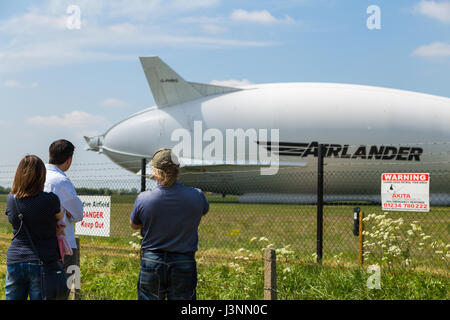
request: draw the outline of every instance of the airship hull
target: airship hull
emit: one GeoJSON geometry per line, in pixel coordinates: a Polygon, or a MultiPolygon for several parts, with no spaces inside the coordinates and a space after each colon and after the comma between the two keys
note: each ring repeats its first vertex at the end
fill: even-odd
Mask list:
{"type": "Polygon", "coordinates": [[[430,172],[430,193],[433,204],[449,204],[450,130],[450,99],[436,96],[407,91],[357,85],[326,83],[284,83],[276,84],[253,85],[221,94],[213,94],[168,106],[155,106],[132,116],[114,126],[102,136],[101,145],[91,146],[93,150],[99,150],[124,169],[137,173],[141,170],[141,158],[149,159],[158,148],[176,148],[180,146],[182,135],[177,135],[180,129],[189,134],[192,159],[196,157],[197,165],[182,166],[180,179],[184,184],[219,193],[243,195],[243,201],[265,201],[306,203],[313,202],[316,188],[317,160],[317,142],[325,145],[325,193],[329,200],[358,200],[379,201],[381,172],[430,172]],[[244,162],[222,161],[207,158],[210,153],[203,152],[212,144],[211,136],[206,137],[208,132],[223,140],[219,145],[224,156],[228,151],[227,142],[237,130],[244,132],[247,144],[244,162]],[[258,159],[250,144],[256,144],[269,152],[278,152],[280,164],[277,174],[271,175],[262,175],[260,170],[262,165],[258,163],[244,163],[246,159],[258,159]],[[272,151],[269,137],[271,130],[278,130],[278,149],[272,151]]]}

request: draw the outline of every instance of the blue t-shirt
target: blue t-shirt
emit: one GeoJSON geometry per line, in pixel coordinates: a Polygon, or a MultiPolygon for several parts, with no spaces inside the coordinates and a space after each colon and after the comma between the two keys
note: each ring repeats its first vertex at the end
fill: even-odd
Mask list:
{"type": "MultiPolygon", "coordinates": [[[[26,225],[35,246],[42,260],[46,263],[50,263],[59,260],[60,258],[56,233],[56,226],[57,220],[55,215],[61,211],[59,198],[55,194],[51,193],[41,192],[38,196],[17,199],[19,210],[23,215],[23,221],[26,225]]],[[[20,222],[17,209],[14,195],[9,194],[7,198],[6,214],[10,223],[12,224],[13,233],[18,235],[12,241],[7,253],[7,264],[19,263],[32,261],[38,259],[32,248],[27,235],[23,226],[19,233],[20,222]]]]}
{"type": "Polygon", "coordinates": [[[201,190],[191,187],[187,187],[177,182],[172,187],[163,187],[158,184],[154,190],[140,193],[135,202],[131,217],[132,223],[136,225],[143,225],[141,233],[143,237],[141,245],[141,248],[145,250],[159,250],[178,253],[185,253],[197,251],[198,241],[198,227],[202,216],[208,212],[209,206],[205,196],[201,190]]]}

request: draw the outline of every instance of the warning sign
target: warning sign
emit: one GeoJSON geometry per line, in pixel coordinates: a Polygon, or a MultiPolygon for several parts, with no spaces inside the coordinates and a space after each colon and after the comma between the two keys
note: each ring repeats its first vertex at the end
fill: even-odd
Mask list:
{"type": "Polygon", "coordinates": [[[101,236],[108,237],[110,236],[110,218],[111,196],[78,196],[83,203],[84,209],[83,216],[83,220],[75,224],[75,233],[78,235],[101,236]]]}
{"type": "Polygon", "coordinates": [[[429,184],[430,180],[429,173],[383,173],[381,176],[381,190],[382,210],[399,211],[408,211],[429,212],[429,184]]]}

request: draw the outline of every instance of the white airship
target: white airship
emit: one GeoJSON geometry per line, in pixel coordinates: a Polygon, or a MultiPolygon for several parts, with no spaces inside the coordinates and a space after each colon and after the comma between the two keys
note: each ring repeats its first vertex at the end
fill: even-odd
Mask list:
{"type": "Polygon", "coordinates": [[[380,201],[380,177],[383,172],[430,172],[430,203],[437,205],[450,205],[450,98],[407,91],[360,85],[329,83],[283,83],[255,84],[237,88],[190,82],[184,80],[158,57],[144,57],[140,60],[153,95],[156,105],[130,116],[112,127],[101,136],[85,137],[89,150],[104,154],[121,167],[139,174],[143,158],[150,160],[154,152],[161,148],[177,149],[181,165],[180,181],[186,185],[194,186],[210,192],[240,195],[240,201],[312,203],[316,198],[318,142],[325,145],[325,201],[345,200],[380,201]],[[275,158],[277,162],[277,174],[264,174],[261,169],[273,167],[275,158]],[[247,144],[239,150],[238,142],[229,141],[243,136],[247,144]]]}

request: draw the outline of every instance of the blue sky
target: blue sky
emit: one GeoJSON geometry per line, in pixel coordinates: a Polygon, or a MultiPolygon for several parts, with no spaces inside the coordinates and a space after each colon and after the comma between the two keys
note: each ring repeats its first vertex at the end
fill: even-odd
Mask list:
{"type": "Polygon", "coordinates": [[[0,0],[0,135],[0,166],[15,165],[25,154],[37,154],[47,161],[47,147],[54,139],[65,138],[73,141],[77,148],[75,160],[77,164],[108,161],[104,156],[85,151],[83,135],[101,134],[112,125],[131,114],[155,104],[137,57],[158,55],[186,80],[207,83],[233,84],[313,81],[363,84],[409,90],[450,97],[450,1],[408,0],[257,0],[125,0],[76,0],[20,1],[0,0]],[[368,30],[366,23],[370,15],[366,11],[370,5],[378,5],[381,15],[381,29],[368,30]],[[68,28],[67,23],[74,13],[67,11],[71,4],[80,9],[80,29],[68,28]]]}

